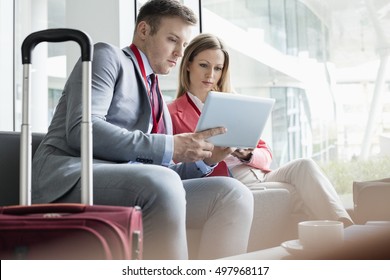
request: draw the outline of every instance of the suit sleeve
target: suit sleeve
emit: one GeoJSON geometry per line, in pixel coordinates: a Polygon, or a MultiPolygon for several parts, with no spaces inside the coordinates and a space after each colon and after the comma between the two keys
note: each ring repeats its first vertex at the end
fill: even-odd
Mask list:
{"type": "MultiPolygon", "coordinates": [[[[94,57],[92,65],[92,112],[93,134],[93,154],[95,158],[115,162],[127,162],[131,161],[161,165],[165,147],[166,135],[156,134],[147,134],[146,129],[142,130],[135,125],[131,127],[120,124],[132,114],[136,115],[138,109],[133,100],[137,97],[141,96],[140,90],[136,84],[127,90],[131,91],[131,94],[125,102],[121,100],[122,103],[112,101],[117,93],[117,84],[120,79],[124,79],[123,71],[127,71],[125,77],[131,79],[130,74],[135,75],[135,72],[129,74],[129,69],[124,69],[123,63],[120,50],[106,44],[96,44],[94,51],[94,57]],[[124,112],[120,118],[112,119],[108,119],[110,115],[110,110],[119,110],[124,112]],[[119,103],[123,108],[117,108],[119,103]]],[[[80,63],[77,64],[66,87],[67,95],[66,134],[67,142],[73,149],[80,150],[81,97],[81,68],[80,63]]],[[[127,68],[135,67],[127,64],[127,68]]],[[[132,79],[136,82],[136,77],[132,79]]],[[[144,123],[148,123],[148,118],[144,123]]]]}
{"type": "MultiPolygon", "coordinates": [[[[161,165],[166,146],[167,136],[162,134],[151,134],[147,133],[150,117],[144,113],[143,120],[139,113],[139,109],[145,111],[147,105],[136,106],[133,100],[142,98],[142,90],[137,84],[135,74],[129,72],[134,66],[128,57],[124,58],[128,64],[125,70],[121,59],[122,51],[106,44],[96,44],[94,50],[94,57],[92,67],[92,112],[93,134],[93,154],[94,158],[121,163],[134,162],[161,165]],[[135,82],[125,89],[132,93],[127,95],[127,102],[121,101],[121,103],[113,101],[118,90],[118,83],[122,80],[132,78],[135,82]],[[127,108],[120,108],[121,119],[110,117],[110,110],[119,110],[117,106],[123,106],[127,108]],[[137,123],[127,126],[118,124],[128,119],[131,114],[137,123]],[[141,121],[145,125],[139,124],[141,121]]],[[[67,97],[66,128],[66,140],[68,145],[77,151],[80,147],[81,99],[81,63],[77,63],[66,86],[67,97]]],[[[195,163],[182,163],[176,164],[172,162],[168,167],[177,172],[182,179],[202,177],[202,173],[197,167],[195,163]]]]}

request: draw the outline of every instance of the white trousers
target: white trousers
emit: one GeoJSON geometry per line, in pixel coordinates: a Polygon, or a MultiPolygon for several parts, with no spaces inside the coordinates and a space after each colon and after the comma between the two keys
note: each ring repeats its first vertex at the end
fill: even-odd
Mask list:
{"type": "MultiPolygon", "coordinates": [[[[283,186],[288,189],[291,194],[293,207],[293,214],[304,213],[307,219],[324,219],[337,220],[340,218],[345,218],[352,220],[343,205],[336,191],[331,183],[322,172],[317,164],[312,159],[296,159],[277,169],[265,174],[259,170],[243,164],[233,167],[231,171],[234,177],[250,188],[262,186],[269,188],[264,182],[282,182],[290,184],[288,185],[284,184],[283,186]]],[[[270,185],[271,189],[275,185],[270,185]]]]}

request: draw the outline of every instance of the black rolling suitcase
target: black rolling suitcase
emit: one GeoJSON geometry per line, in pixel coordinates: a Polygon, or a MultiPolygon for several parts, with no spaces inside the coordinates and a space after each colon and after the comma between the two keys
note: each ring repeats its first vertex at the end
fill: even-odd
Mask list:
{"type": "Polygon", "coordinates": [[[137,207],[101,206],[92,205],[92,149],[91,98],[91,65],[93,53],[93,48],[91,40],[88,35],[80,31],[72,29],[49,29],[30,34],[24,41],[22,47],[23,73],[23,115],[20,148],[20,205],[0,207],[0,259],[141,259],[143,235],[141,209],[137,207]],[[31,53],[36,45],[42,42],[61,42],[70,40],[75,41],[81,46],[83,69],[83,116],[81,132],[82,188],[82,204],[39,204],[31,205],[31,129],[29,117],[29,106],[31,53]]]}

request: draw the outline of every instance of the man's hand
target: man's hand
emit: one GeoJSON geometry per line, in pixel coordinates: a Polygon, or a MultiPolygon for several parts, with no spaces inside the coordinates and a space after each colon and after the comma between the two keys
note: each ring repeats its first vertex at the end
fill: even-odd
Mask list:
{"type": "MultiPolygon", "coordinates": [[[[217,135],[221,134],[226,133],[226,128],[218,127],[220,128],[214,128],[194,133],[188,133],[178,134],[174,135],[174,147],[173,160],[176,162],[195,162],[199,160],[202,160],[211,158],[213,154],[212,152],[214,149],[214,145],[206,141],[207,138],[217,135]]],[[[213,161],[219,157],[216,154],[215,158],[210,159],[210,163],[217,163],[213,161]]]]}

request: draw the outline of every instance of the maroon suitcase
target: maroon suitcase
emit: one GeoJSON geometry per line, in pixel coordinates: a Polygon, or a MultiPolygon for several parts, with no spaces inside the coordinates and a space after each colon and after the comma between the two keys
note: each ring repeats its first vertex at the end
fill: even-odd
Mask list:
{"type": "Polygon", "coordinates": [[[142,259],[143,234],[141,209],[137,207],[103,206],[92,205],[92,130],[90,112],[91,85],[90,76],[93,48],[90,37],[81,31],[71,29],[49,29],[30,34],[24,41],[22,47],[23,73],[23,110],[20,147],[20,205],[0,207],[0,259],[142,259]],[[31,205],[31,132],[29,116],[29,104],[31,53],[35,46],[41,42],[61,42],[70,40],[75,41],[81,46],[83,69],[83,116],[81,137],[82,183],[82,204],[39,204],[31,205]]]}

